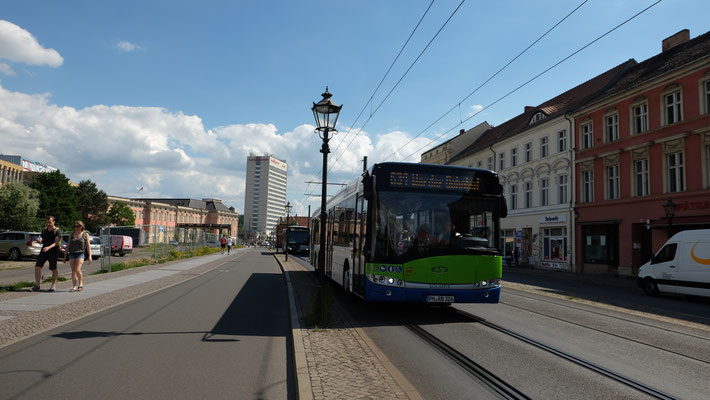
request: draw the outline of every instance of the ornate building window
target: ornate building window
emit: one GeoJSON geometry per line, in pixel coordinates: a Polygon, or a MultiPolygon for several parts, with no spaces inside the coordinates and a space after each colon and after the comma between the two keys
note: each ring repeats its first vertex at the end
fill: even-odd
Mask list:
{"type": "Polygon", "coordinates": [[[559,175],[557,179],[558,179],[558,204],[564,204],[568,202],[568,175],[559,175]]]}
{"type": "Polygon", "coordinates": [[[581,198],[582,202],[586,203],[594,201],[594,175],[592,169],[582,171],[582,177],[581,198]]]}
{"type": "MultiPolygon", "coordinates": [[[[663,101],[664,119],[665,125],[669,125],[681,121],[683,117],[682,114],[682,98],[680,89],[674,91],[663,93],[663,101]]],[[[679,86],[677,85],[672,85],[673,89],[679,86]]]]}
{"type": "Polygon", "coordinates": [[[631,106],[632,122],[632,134],[639,134],[648,131],[648,105],[646,101],[642,103],[635,104],[631,106]]]}
{"type": "Polygon", "coordinates": [[[619,199],[619,166],[617,165],[606,166],[607,180],[607,200],[619,199]]]}
{"type": "Polygon", "coordinates": [[[592,122],[588,122],[581,125],[580,124],[581,138],[580,144],[582,149],[590,149],[593,145],[593,127],[592,122]]]}
{"type": "Polygon", "coordinates": [[[618,113],[615,113],[610,115],[605,116],[605,142],[612,142],[618,140],[619,138],[618,113]]]}
{"type": "Polygon", "coordinates": [[[525,146],[525,162],[529,162],[532,161],[532,142],[527,142],[529,143],[525,143],[524,148],[525,146]]]}
{"type": "Polygon", "coordinates": [[[558,140],[558,152],[563,152],[567,150],[567,135],[566,130],[562,130],[557,133],[558,140]]]}
{"type": "Polygon", "coordinates": [[[547,178],[541,178],[540,181],[540,206],[547,206],[549,203],[549,179],[547,178]]]}

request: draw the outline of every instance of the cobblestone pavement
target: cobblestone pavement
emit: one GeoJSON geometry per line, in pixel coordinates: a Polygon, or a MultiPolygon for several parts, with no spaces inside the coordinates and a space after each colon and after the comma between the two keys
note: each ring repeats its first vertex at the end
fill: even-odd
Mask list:
{"type": "MultiPolygon", "coordinates": [[[[124,287],[117,290],[96,296],[82,299],[82,295],[87,292],[69,293],[72,283],[68,281],[57,283],[57,292],[50,294],[54,296],[74,296],[76,301],[41,310],[30,311],[0,310],[0,348],[21,340],[86,316],[121,304],[183,282],[216,268],[239,257],[242,253],[238,251],[232,255],[220,257],[192,268],[171,275],[141,283],[124,287]]],[[[86,289],[95,283],[103,281],[159,269],[174,264],[178,264],[182,261],[170,262],[121,271],[109,274],[91,275],[84,275],[84,285],[86,289]]],[[[27,296],[35,296],[39,294],[28,291],[0,293],[0,302],[27,296]]],[[[43,291],[48,288],[50,284],[42,284],[43,291]]]]}
{"type": "Polygon", "coordinates": [[[285,262],[282,254],[276,255],[286,274],[292,303],[292,324],[296,364],[300,399],[422,399],[412,386],[391,364],[382,353],[360,328],[354,328],[349,322],[348,314],[334,299],[330,309],[331,323],[327,328],[306,327],[304,318],[309,313],[317,283],[316,277],[294,261],[285,262]]]}

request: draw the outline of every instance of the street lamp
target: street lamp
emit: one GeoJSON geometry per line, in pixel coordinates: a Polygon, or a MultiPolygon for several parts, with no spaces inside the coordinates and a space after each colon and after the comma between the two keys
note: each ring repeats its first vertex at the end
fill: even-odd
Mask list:
{"type": "Polygon", "coordinates": [[[289,247],[288,238],[289,228],[288,230],[289,224],[290,212],[292,208],[289,201],[285,206],[285,210],[287,214],[285,234],[283,239],[284,243],[285,257],[285,261],[288,261],[288,249],[289,247]]]}
{"type": "Polygon", "coordinates": [[[322,147],[320,151],[323,155],[322,178],[321,213],[320,224],[320,237],[319,241],[320,247],[318,257],[319,292],[325,279],[325,256],[326,248],[325,244],[326,238],[326,208],[327,186],[327,154],[330,152],[328,144],[331,137],[328,135],[337,133],[335,127],[342,105],[338,106],[331,98],[332,96],[326,85],[326,89],[322,96],[322,100],[317,103],[313,103],[312,111],[316,120],[317,127],[316,130],[322,140],[322,147]]]}
{"type": "Polygon", "coordinates": [[[671,234],[672,220],[675,214],[675,212],[676,204],[671,200],[673,199],[669,199],[663,206],[665,214],[668,219],[668,237],[670,238],[671,234]]]}

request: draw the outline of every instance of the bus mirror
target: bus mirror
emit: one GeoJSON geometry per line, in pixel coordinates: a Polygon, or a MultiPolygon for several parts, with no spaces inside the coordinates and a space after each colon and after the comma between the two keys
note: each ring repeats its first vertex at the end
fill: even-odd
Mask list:
{"type": "Polygon", "coordinates": [[[499,184],[500,188],[500,194],[501,192],[500,202],[500,217],[502,218],[506,218],[508,214],[507,203],[505,198],[503,195],[503,186],[499,184]]]}
{"type": "Polygon", "coordinates": [[[371,176],[367,171],[363,176],[363,194],[365,199],[369,201],[374,199],[374,176],[371,176]]]}

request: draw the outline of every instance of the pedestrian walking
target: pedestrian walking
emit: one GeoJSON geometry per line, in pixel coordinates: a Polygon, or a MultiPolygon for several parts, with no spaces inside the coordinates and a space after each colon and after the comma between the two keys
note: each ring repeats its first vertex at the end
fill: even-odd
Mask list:
{"type": "Polygon", "coordinates": [[[226,239],[226,235],[223,235],[221,239],[220,238],[221,254],[224,254],[225,249],[227,241],[226,239]]]}
{"type": "Polygon", "coordinates": [[[74,221],[74,229],[69,238],[63,261],[66,263],[68,257],[72,273],[72,280],[73,286],[70,292],[81,291],[83,288],[83,275],[81,270],[85,257],[89,265],[92,260],[89,235],[86,231],[82,221],[74,221]]]}
{"type": "Polygon", "coordinates": [[[53,215],[46,218],[46,228],[42,231],[38,241],[42,244],[42,248],[38,256],[35,267],[35,285],[31,291],[40,291],[41,271],[46,261],[49,261],[49,268],[52,273],[52,283],[48,291],[53,293],[56,289],[55,285],[58,277],[57,263],[61,241],[61,229],[55,226],[55,219],[53,215]]]}
{"type": "Polygon", "coordinates": [[[228,237],[226,242],[227,248],[227,254],[229,255],[231,251],[231,248],[233,244],[233,241],[231,237],[228,237]]]}
{"type": "Polygon", "coordinates": [[[515,267],[518,268],[519,266],[520,249],[515,248],[514,255],[515,267]]]}

